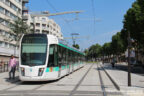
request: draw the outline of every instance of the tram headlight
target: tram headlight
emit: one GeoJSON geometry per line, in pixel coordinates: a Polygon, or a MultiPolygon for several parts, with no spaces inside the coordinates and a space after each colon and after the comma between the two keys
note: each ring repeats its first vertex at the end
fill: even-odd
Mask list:
{"type": "Polygon", "coordinates": [[[21,75],[24,76],[25,76],[25,70],[22,66],[21,68],[21,75]]]}
{"type": "Polygon", "coordinates": [[[42,76],[43,72],[44,72],[44,68],[39,68],[38,76],[42,76]]]}

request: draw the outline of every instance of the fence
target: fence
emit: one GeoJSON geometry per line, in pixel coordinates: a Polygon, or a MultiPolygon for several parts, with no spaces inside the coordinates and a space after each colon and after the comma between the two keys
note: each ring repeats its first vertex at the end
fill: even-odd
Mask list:
{"type": "MultiPolygon", "coordinates": [[[[8,72],[9,70],[9,68],[8,63],[10,62],[6,61],[0,61],[0,73],[4,72],[8,72]]],[[[18,70],[18,61],[17,63],[16,70],[18,70]]]]}

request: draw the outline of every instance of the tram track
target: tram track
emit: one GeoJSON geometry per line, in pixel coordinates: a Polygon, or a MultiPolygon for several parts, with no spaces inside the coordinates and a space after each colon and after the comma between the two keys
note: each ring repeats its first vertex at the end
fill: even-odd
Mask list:
{"type": "MultiPolygon", "coordinates": [[[[47,85],[48,87],[50,83],[46,82],[45,83],[35,84],[39,86],[34,87],[30,90],[19,90],[17,91],[15,87],[23,85],[27,85],[27,83],[19,82],[14,86],[12,86],[6,89],[2,92],[0,92],[0,96],[1,94],[5,94],[7,96],[16,95],[20,96],[18,95],[36,96],[60,96],[62,94],[63,94],[62,96],[120,96],[122,95],[121,92],[116,91],[116,92],[109,91],[109,88],[111,88],[111,85],[113,89],[116,89],[113,85],[111,80],[109,80],[109,78],[100,64],[90,64],[92,65],[88,65],[86,69],[86,66],[84,70],[81,74],[81,77],[76,80],[76,83],[66,83],[66,84],[62,82],[54,84],[52,84],[50,85],[57,86],[60,88],[63,88],[58,86],[73,86],[74,87],[70,90],[61,90],[57,89],[53,90],[46,90],[43,88],[42,88],[44,85],[46,89],[47,85]],[[85,87],[89,87],[90,89],[86,90],[80,89],[78,88],[84,88],[88,89],[85,87]],[[98,90],[93,89],[91,90],[91,88],[96,88],[98,90]],[[96,77],[90,78],[92,77],[90,76],[98,76],[96,77]],[[90,80],[92,80],[92,82],[86,82],[90,80]],[[95,82],[95,81],[99,81],[97,82],[95,82]],[[94,81],[93,83],[93,79],[94,81]],[[109,84],[110,82],[110,86],[109,84]],[[14,91],[13,89],[14,87],[14,91]],[[108,87],[108,91],[107,89],[108,87]],[[95,72],[97,73],[94,73],[95,72]],[[93,85],[94,84],[96,85],[93,85]],[[40,95],[37,95],[38,94],[40,95]]],[[[32,85],[34,84],[29,84],[32,85]]],[[[76,74],[75,76],[77,76],[76,74]]],[[[69,88],[71,87],[67,87],[69,88]]]]}
{"type": "Polygon", "coordinates": [[[100,66],[108,77],[113,84],[115,88],[116,88],[119,92],[120,88],[118,85],[107,72],[102,66],[101,64],[100,66]]]}
{"type": "Polygon", "coordinates": [[[104,83],[102,73],[102,71],[104,75],[105,74],[113,85],[112,84],[113,88],[114,88],[118,91],[114,93],[119,95],[117,96],[122,96],[123,95],[120,91],[119,93],[120,89],[119,86],[115,83],[117,82],[114,82],[112,78],[110,76],[100,64],[97,64],[97,69],[99,76],[101,87],[103,95],[104,96],[109,96],[109,93],[111,92],[107,92],[105,88],[106,88],[106,85],[104,83]]]}
{"type": "Polygon", "coordinates": [[[99,76],[101,87],[103,95],[103,96],[107,96],[106,93],[105,87],[103,81],[101,74],[100,69],[97,63],[97,68],[99,76]]]}
{"type": "Polygon", "coordinates": [[[92,64],[88,69],[81,79],[74,88],[70,93],[69,96],[73,96],[76,92],[76,91],[83,81],[84,79],[87,75],[91,69],[94,64],[92,64]]]}

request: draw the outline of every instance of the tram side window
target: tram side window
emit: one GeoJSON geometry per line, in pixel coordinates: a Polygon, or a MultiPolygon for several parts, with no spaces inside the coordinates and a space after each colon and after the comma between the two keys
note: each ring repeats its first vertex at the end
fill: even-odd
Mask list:
{"type": "Polygon", "coordinates": [[[62,63],[62,47],[60,46],[58,46],[58,61],[60,67],[62,63]]]}
{"type": "Polygon", "coordinates": [[[68,64],[68,49],[66,49],[66,59],[65,57],[66,61],[65,63],[68,64]]]}
{"type": "Polygon", "coordinates": [[[68,55],[69,55],[68,59],[68,63],[71,64],[72,64],[72,61],[71,50],[67,51],[69,52],[68,55]]]}
{"type": "Polygon", "coordinates": [[[68,52],[67,63],[68,64],[70,65],[71,63],[71,54],[69,49],[68,52]]]}
{"type": "Polygon", "coordinates": [[[58,56],[57,45],[53,45],[55,44],[51,45],[50,44],[49,51],[49,56],[48,67],[58,66],[58,59],[57,61],[58,56]]]}
{"type": "Polygon", "coordinates": [[[78,63],[78,53],[76,53],[76,63],[78,63]]]}
{"type": "Polygon", "coordinates": [[[72,53],[72,64],[75,64],[75,55],[73,50],[72,53]]]}
{"type": "Polygon", "coordinates": [[[66,50],[63,46],[62,48],[62,65],[65,65],[66,59],[66,50]]]}

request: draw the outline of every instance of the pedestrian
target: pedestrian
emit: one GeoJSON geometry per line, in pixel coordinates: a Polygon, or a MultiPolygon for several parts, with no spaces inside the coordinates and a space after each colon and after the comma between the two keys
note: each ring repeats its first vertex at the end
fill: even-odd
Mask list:
{"type": "Polygon", "coordinates": [[[135,51],[133,47],[130,52],[130,64],[134,65],[135,63],[136,65],[135,55],[135,51]]]}
{"type": "Polygon", "coordinates": [[[111,65],[112,63],[112,68],[116,67],[115,66],[116,60],[115,56],[112,60],[111,65]]]}
{"type": "Polygon", "coordinates": [[[11,57],[9,61],[9,69],[10,67],[9,75],[9,79],[13,79],[15,79],[15,75],[16,65],[17,64],[16,60],[12,54],[11,57]],[[13,78],[11,76],[11,72],[13,76],[13,78]]]}

